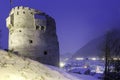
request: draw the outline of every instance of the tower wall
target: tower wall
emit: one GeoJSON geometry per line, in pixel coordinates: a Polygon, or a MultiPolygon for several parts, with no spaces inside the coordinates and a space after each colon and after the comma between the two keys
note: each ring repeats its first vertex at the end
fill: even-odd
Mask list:
{"type": "Polygon", "coordinates": [[[8,28],[9,28],[9,49],[22,56],[28,57],[35,60],[39,61],[43,63],[52,65],[57,66],[59,65],[59,46],[57,37],[56,32],[56,26],[55,22],[53,18],[47,15],[46,14],[36,10],[28,8],[29,7],[24,7],[20,6],[22,7],[16,7],[12,9],[10,13],[8,18],[6,19],[8,28]]]}

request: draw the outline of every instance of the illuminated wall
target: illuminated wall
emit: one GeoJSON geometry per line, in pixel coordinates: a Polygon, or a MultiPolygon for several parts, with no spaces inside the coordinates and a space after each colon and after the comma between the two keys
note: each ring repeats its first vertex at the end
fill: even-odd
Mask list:
{"type": "Polygon", "coordinates": [[[19,6],[21,7],[16,7],[12,9],[10,13],[8,18],[6,20],[7,26],[9,29],[9,50],[10,50],[19,55],[31,58],[32,59],[39,61],[43,63],[52,65],[57,66],[59,65],[59,45],[56,33],[56,25],[54,19],[46,14],[40,11],[36,10],[27,7],[19,6]]]}

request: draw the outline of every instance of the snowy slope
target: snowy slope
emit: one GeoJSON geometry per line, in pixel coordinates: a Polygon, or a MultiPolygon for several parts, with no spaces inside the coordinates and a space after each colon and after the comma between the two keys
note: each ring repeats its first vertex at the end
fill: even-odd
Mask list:
{"type": "Polygon", "coordinates": [[[13,54],[5,52],[5,51],[0,50],[0,80],[83,80],[81,79],[77,79],[76,77],[70,76],[72,75],[67,74],[67,76],[59,72],[44,65],[35,61],[25,58],[19,57],[13,54]]]}
{"type": "Polygon", "coordinates": [[[64,74],[67,77],[72,79],[71,80],[77,80],[75,77],[80,78],[78,80],[99,80],[97,78],[94,77],[89,75],[84,75],[84,74],[75,74],[75,73],[69,73],[69,74],[65,72],[64,73],[62,69],[56,68],[57,67],[49,66],[49,68],[51,68],[51,69],[55,70],[61,73],[61,74],[64,74]],[[71,74],[70,76],[69,74],[71,74]],[[71,75],[73,75],[72,77],[71,75]],[[74,78],[73,76],[75,76],[74,78]]]}
{"type": "Polygon", "coordinates": [[[81,75],[73,73],[70,74],[73,75],[79,78],[82,78],[84,80],[100,80],[95,78],[95,77],[87,75],[82,75],[84,74],[81,75]]]}

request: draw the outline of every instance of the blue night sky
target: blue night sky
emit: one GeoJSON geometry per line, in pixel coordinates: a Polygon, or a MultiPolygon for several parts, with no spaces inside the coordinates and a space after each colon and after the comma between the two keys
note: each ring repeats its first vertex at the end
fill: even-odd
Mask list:
{"type": "MultiPolygon", "coordinates": [[[[111,29],[111,28],[115,27],[119,28],[120,26],[120,0],[13,0],[13,2],[12,7],[19,6],[21,5],[30,7],[35,9],[40,10],[48,14],[53,17],[56,21],[57,33],[59,41],[60,47],[60,53],[66,53],[68,52],[73,53],[83,46],[89,41],[99,36],[103,35],[106,31],[111,29]]],[[[8,0],[0,0],[0,29],[2,29],[2,46],[3,48],[7,48],[7,37],[8,31],[6,27],[5,19],[6,19],[9,13],[10,9],[10,1],[8,0]]]]}

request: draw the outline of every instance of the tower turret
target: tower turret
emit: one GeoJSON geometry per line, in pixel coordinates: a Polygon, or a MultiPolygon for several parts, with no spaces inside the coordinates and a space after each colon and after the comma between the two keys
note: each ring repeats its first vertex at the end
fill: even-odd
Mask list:
{"type": "Polygon", "coordinates": [[[52,65],[57,66],[59,65],[59,46],[58,39],[56,33],[56,27],[55,20],[53,18],[46,14],[40,11],[26,7],[20,6],[13,8],[10,13],[8,18],[6,20],[7,26],[9,29],[9,49],[13,51],[15,51],[13,52],[22,56],[28,57],[32,59],[36,60],[43,63],[52,65]]]}

